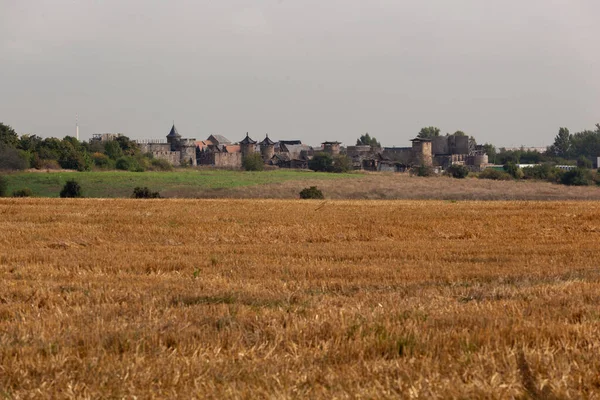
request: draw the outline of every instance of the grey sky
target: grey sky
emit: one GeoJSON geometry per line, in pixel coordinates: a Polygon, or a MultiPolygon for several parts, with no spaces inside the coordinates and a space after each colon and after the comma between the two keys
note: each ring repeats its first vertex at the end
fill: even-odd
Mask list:
{"type": "Polygon", "coordinates": [[[0,0],[0,121],[12,125],[18,132],[60,137],[74,133],[75,113],[79,113],[82,139],[101,132],[122,132],[133,138],[164,138],[174,118],[181,135],[200,139],[216,132],[240,141],[248,130],[254,139],[261,139],[267,131],[273,139],[298,138],[314,145],[325,139],[352,144],[361,133],[369,132],[386,145],[406,145],[422,126],[434,125],[449,133],[461,129],[479,140],[501,146],[550,144],[561,125],[573,131],[591,128],[600,120],[600,54],[598,50],[600,2],[596,0],[271,0],[0,0]]]}

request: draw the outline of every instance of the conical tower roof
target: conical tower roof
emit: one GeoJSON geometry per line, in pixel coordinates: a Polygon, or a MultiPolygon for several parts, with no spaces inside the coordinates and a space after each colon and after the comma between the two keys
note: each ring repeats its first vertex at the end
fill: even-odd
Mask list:
{"type": "Polygon", "coordinates": [[[181,138],[181,136],[178,132],[174,124],[173,125],[170,131],[170,132],[167,136],[167,138],[181,138]]]}
{"type": "Polygon", "coordinates": [[[241,141],[240,140],[240,144],[244,145],[251,144],[256,144],[257,142],[253,140],[249,137],[248,133],[247,133],[245,138],[241,141]]]}
{"type": "Polygon", "coordinates": [[[268,134],[267,133],[265,139],[261,142],[258,144],[261,146],[268,146],[275,145],[275,141],[274,143],[268,136],[268,134]]]}

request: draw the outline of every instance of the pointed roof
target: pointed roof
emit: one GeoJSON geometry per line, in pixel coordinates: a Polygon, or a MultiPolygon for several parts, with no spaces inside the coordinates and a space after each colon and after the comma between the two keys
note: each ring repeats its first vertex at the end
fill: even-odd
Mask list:
{"type": "Polygon", "coordinates": [[[245,138],[241,141],[240,140],[240,144],[244,145],[251,144],[256,144],[257,142],[253,140],[249,137],[248,133],[247,133],[245,138]]]}
{"type": "Polygon", "coordinates": [[[270,139],[269,138],[267,133],[265,138],[262,142],[258,143],[262,146],[273,146],[276,144],[270,139]]]}
{"type": "Polygon", "coordinates": [[[170,131],[170,132],[167,136],[167,138],[180,138],[181,136],[178,132],[174,124],[173,125],[170,131]]]}

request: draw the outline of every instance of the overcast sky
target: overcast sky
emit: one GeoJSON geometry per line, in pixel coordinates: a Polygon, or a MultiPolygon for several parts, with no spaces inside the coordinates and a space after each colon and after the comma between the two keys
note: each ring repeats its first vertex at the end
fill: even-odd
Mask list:
{"type": "Polygon", "coordinates": [[[572,132],[593,128],[600,120],[600,0],[148,0],[0,0],[0,120],[22,133],[61,137],[75,132],[75,116],[78,112],[82,140],[94,133],[121,132],[133,138],[165,138],[173,119],[183,137],[205,138],[213,132],[240,141],[248,130],[254,139],[262,139],[267,131],[272,139],[298,138],[311,145],[330,139],[350,144],[367,131],[385,145],[407,146],[422,126],[437,126],[445,133],[461,129],[481,142],[491,142],[499,146],[551,144],[560,126],[569,127],[572,132]]]}

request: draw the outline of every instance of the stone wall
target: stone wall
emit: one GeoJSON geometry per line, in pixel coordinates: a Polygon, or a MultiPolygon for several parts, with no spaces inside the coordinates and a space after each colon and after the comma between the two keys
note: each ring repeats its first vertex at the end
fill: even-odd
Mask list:
{"type": "Polygon", "coordinates": [[[154,158],[166,160],[174,166],[179,166],[180,164],[181,156],[180,152],[176,151],[153,151],[151,152],[154,158]]]}
{"type": "Polygon", "coordinates": [[[405,148],[398,148],[395,147],[391,148],[384,148],[382,155],[386,158],[390,160],[405,164],[410,164],[412,159],[412,148],[409,147],[405,148]]]}
{"type": "Polygon", "coordinates": [[[242,153],[222,153],[202,152],[198,161],[198,165],[209,165],[217,167],[226,168],[241,168],[242,164],[242,153]]]}

